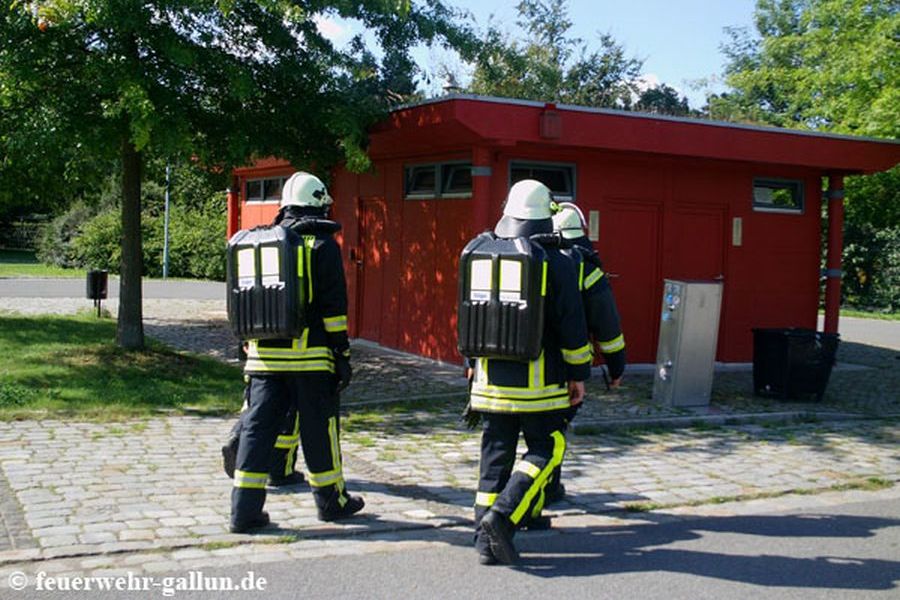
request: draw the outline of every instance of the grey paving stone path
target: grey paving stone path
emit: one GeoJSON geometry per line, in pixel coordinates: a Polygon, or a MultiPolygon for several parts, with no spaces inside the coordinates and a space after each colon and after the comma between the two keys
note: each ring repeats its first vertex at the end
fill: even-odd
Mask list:
{"type": "MultiPolygon", "coordinates": [[[[179,572],[195,568],[379,551],[431,543],[471,543],[468,527],[477,475],[478,435],[463,429],[458,418],[465,392],[458,366],[439,364],[354,342],[356,377],[345,398],[344,451],[349,488],[366,496],[367,506],[361,518],[342,524],[319,523],[307,488],[271,492],[267,506],[277,524],[258,537],[226,533],[230,482],[221,471],[219,448],[232,421],[231,417],[169,416],[119,423],[48,420],[0,422],[0,589],[12,571],[84,574],[179,572]]],[[[771,496],[793,491],[816,492],[873,478],[891,483],[900,480],[900,418],[900,383],[896,348],[848,341],[840,346],[839,361],[854,366],[836,370],[823,403],[789,403],[752,397],[749,371],[723,371],[716,375],[713,404],[698,412],[654,406],[650,398],[651,377],[632,372],[622,390],[608,393],[597,380],[589,385],[589,400],[569,435],[570,449],[565,468],[568,497],[552,511],[562,523],[580,523],[579,519],[605,519],[609,524],[628,517],[627,508],[684,507],[738,497],[771,496]],[[696,425],[685,429],[655,428],[661,422],[696,425]],[[803,416],[800,422],[782,422],[784,416],[803,416]]],[[[144,306],[146,333],[178,348],[232,360],[237,344],[226,328],[221,300],[147,299],[144,306]]],[[[0,298],[0,310],[37,314],[68,313],[90,307],[87,301],[62,298],[0,298]]]]}

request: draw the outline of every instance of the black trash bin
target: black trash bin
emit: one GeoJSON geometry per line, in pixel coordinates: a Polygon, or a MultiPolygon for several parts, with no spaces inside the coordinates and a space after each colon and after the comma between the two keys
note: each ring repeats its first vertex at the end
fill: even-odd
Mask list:
{"type": "Polygon", "coordinates": [[[108,271],[104,270],[98,270],[94,269],[87,272],[86,289],[86,295],[87,299],[98,301],[107,298],[108,290],[108,271]]]}
{"type": "Polygon", "coordinates": [[[755,395],[778,398],[821,401],[834,363],[840,334],[819,332],[814,330],[797,328],[754,329],[753,378],[755,395]]]}
{"type": "Polygon", "coordinates": [[[97,317],[101,317],[101,301],[107,298],[108,292],[108,271],[92,269],[87,272],[86,287],[86,298],[92,300],[97,311],[97,317]]]}

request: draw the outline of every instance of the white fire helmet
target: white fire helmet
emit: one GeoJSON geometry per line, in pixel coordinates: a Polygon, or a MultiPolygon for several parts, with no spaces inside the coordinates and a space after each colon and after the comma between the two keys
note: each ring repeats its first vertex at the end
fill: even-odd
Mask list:
{"type": "Polygon", "coordinates": [[[324,184],[319,178],[309,173],[301,171],[293,174],[284,184],[282,191],[281,207],[290,206],[325,208],[329,207],[333,201],[324,184]]]}
{"type": "Polygon", "coordinates": [[[525,220],[547,219],[552,217],[551,205],[552,200],[549,188],[545,185],[535,180],[526,179],[516,183],[510,188],[504,208],[503,215],[525,220]]]}
{"type": "Polygon", "coordinates": [[[575,204],[568,202],[558,204],[558,211],[553,217],[553,228],[555,232],[559,232],[565,239],[576,239],[584,236],[584,229],[586,225],[583,213],[575,204]]]}
{"type": "Polygon", "coordinates": [[[534,180],[522,180],[513,185],[509,191],[503,211],[503,215],[495,227],[494,231],[497,236],[503,238],[510,238],[522,236],[528,237],[535,234],[552,233],[552,218],[554,204],[551,197],[550,190],[543,184],[534,180]]]}

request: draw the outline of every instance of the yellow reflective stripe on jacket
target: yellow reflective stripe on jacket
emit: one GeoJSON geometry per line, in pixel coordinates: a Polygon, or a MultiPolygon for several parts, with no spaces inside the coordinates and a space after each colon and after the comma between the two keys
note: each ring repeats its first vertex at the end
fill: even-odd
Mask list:
{"type": "Polygon", "coordinates": [[[260,359],[252,360],[248,359],[245,365],[245,370],[249,372],[325,372],[334,373],[334,363],[330,361],[300,360],[296,361],[292,360],[264,360],[260,359]]]}
{"type": "Polygon", "coordinates": [[[514,471],[522,472],[534,479],[537,478],[541,471],[541,469],[532,463],[523,460],[515,465],[514,471]]]}
{"type": "Polygon", "coordinates": [[[603,353],[609,354],[620,351],[625,348],[624,334],[621,334],[611,340],[599,343],[600,348],[603,353]]]}
{"type": "Polygon", "coordinates": [[[529,389],[539,389],[545,387],[545,363],[543,350],[537,359],[529,362],[528,373],[528,383],[529,389]]]}
{"type": "Polygon", "coordinates": [[[510,516],[510,520],[513,524],[518,525],[537,494],[542,492],[551,474],[556,467],[561,464],[565,453],[566,444],[564,435],[559,431],[554,431],[551,435],[554,443],[552,456],[545,466],[539,473],[532,484],[526,492],[520,503],[510,516]]]}
{"type": "Polygon", "coordinates": [[[579,290],[584,290],[584,261],[579,262],[579,263],[579,269],[578,284],[579,290]]]}
{"type": "Polygon", "coordinates": [[[318,346],[308,347],[309,328],[305,328],[300,338],[291,339],[291,347],[278,347],[260,346],[259,340],[250,340],[248,346],[247,354],[248,358],[254,359],[259,358],[263,359],[270,358],[292,358],[296,359],[313,358],[332,358],[332,353],[330,349],[324,346],[318,346]]]}
{"type": "Polygon", "coordinates": [[[300,338],[293,338],[291,348],[259,346],[259,340],[250,340],[247,353],[246,372],[314,372],[321,371],[334,373],[333,354],[329,348],[321,346],[307,347],[309,331],[307,327],[300,338]]]}
{"type": "Polygon", "coordinates": [[[568,363],[574,365],[586,364],[592,360],[592,355],[591,346],[589,343],[577,349],[571,350],[563,348],[562,351],[563,359],[568,363]]]}
{"type": "Polygon", "coordinates": [[[511,413],[527,413],[549,411],[570,408],[569,399],[567,390],[563,390],[559,396],[537,400],[523,400],[486,396],[473,392],[471,396],[471,403],[472,409],[488,412],[511,413]]]}
{"type": "Polygon", "coordinates": [[[536,388],[526,387],[519,387],[501,386],[484,383],[476,380],[473,384],[471,393],[489,397],[515,399],[526,399],[538,400],[562,394],[568,394],[567,388],[560,384],[554,384],[536,388]]]}
{"type": "Polygon", "coordinates": [[[265,489],[268,478],[268,473],[248,472],[239,470],[235,470],[234,477],[233,486],[238,488],[261,489],[265,489]]]}
{"type": "Polygon", "coordinates": [[[493,506],[498,496],[498,493],[494,493],[484,492],[479,491],[476,493],[475,504],[476,506],[489,507],[493,506]]]}
{"type": "Polygon", "coordinates": [[[283,348],[261,348],[253,352],[248,352],[248,358],[259,359],[277,359],[281,358],[300,359],[328,359],[333,357],[332,353],[327,347],[316,347],[302,350],[283,348]]]}
{"type": "Polygon", "coordinates": [[[348,330],[347,329],[347,315],[340,315],[332,317],[327,317],[323,319],[326,332],[334,333],[348,330]]]}
{"type": "Polygon", "coordinates": [[[581,289],[587,290],[599,281],[603,277],[604,273],[601,269],[597,268],[589,274],[583,283],[583,288],[581,289]]]}

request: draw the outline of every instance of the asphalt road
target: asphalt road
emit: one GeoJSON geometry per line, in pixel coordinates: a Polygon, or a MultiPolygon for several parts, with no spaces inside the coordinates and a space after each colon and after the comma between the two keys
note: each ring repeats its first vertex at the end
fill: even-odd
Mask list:
{"type": "MultiPolygon", "coordinates": [[[[0,278],[0,297],[77,298],[85,298],[86,285],[84,279],[0,278]]],[[[175,299],[224,300],[225,294],[224,283],[207,281],[145,279],[142,284],[143,297],[150,299],[175,299]]],[[[841,317],[839,328],[842,340],[900,350],[900,322],[846,317],[841,317]]],[[[109,281],[109,298],[118,298],[119,278],[111,277],[109,281]]],[[[819,316],[819,329],[823,329],[823,318],[819,316]]]]}
{"type": "MultiPolygon", "coordinates": [[[[851,317],[839,317],[839,331],[842,341],[847,341],[900,350],[900,321],[892,321],[873,319],[867,319],[851,317]]],[[[824,317],[819,316],[818,327],[820,331],[824,329],[824,317]]]]}
{"type": "Polygon", "coordinates": [[[575,528],[559,533],[522,535],[517,538],[524,560],[518,568],[478,566],[469,544],[427,550],[260,565],[256,572],[271,581],[268,596],[274,598],[304,597],[321,599],[378,598],[464,598],[468,599],[529,598],[691,599],[704,598],[828,599],[900,597],[900,498],[847,505],[825,512],[719,517],[655,524],[651,514],[644,523],[623,526],[575,528]]]}
{"type": "MultiPolygon", "coordinates": [[[[423,531],[421,537],[435,542],[412,549],[396,550],[383,542],[378,552],[260,564],[247,563],[226,569],[202,569],[204,578],[231,576],[237,582],[252,570],[254,578],[265,577],[266,590],[227,594],[236,598],[397,599],[438,599],[449,598],[501,600],[506,598],[599,599],[740,599],[793,600],[797,599],[900,598],[900,491],[893,489],[880,492],[837,494],[828,506],[805,504],[814,508],[755,513],[745,509],[757,505],[723,505],[718,516],[670,516],[647,513],[625,522],[593,518],[592,524],[565,527],[561,530],[520,534],[516,539],[524,559],[516,568],[478,566],[467,531],[423,531]],[[842,504],[842,497],[864,500],[842,504]]],[[[173,597],[190,599],[224,597],[221,593],[174,591],[173,597]]],[[[29,589],[22,592],[5,591],[10,598],[46,598],[54,595],[29,589]]],[[[119,598],[127,596],[94,591],[89,594],[66,593],[64,597],[119,598]]],[[[161,589],[129,597],[162,597],[161,589]]],[[[815,497],[797,497],[802,502],[813,502],[815,497]]]]}
{"type": "MultiPolygon", "coordinates": [[[[0,297],[74,298],[86,298],[86,279],[81,279],[0,278],[0,297]]],[[[144,279],[142,283],[143,297],[149,299],[176,299],[225,300],[225,287],[223,282],[204,281],[144,279]]],[[[109,298],[119,298],[119,278],[110,277],[108,287],[109,298]]]]}

